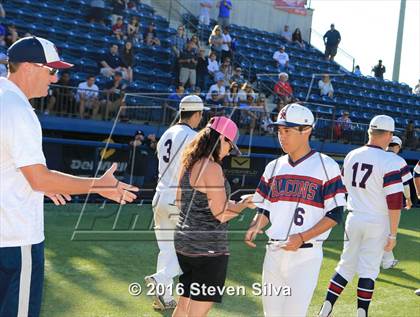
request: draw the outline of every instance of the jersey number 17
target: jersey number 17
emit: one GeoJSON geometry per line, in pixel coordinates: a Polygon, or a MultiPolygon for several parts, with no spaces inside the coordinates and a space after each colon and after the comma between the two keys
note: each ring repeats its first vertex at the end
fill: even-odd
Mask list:
{"type": "Polygon", "coordinates": [[[364,163],[360,164],[357,162],[352,166],[353,172],[352,186],[354,187],[359,187],[365,189],[366,187],[366,183],[368,179],[371,174],[373,169],[373,165],[364,163]],[[365,170],[365,173],[360,182],[358,186],[357,186],[356,179],[359,167],[359,165],[361,165],[361,169],[360,167],[361,172],[364,172],[365,170]]]}

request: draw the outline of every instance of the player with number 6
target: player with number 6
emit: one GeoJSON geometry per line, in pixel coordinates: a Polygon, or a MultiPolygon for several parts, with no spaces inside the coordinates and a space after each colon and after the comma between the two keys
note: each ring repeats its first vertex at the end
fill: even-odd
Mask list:
{"type": "Polygon", "coordinates": [[[266,294],[262,295],[264,316],[305,316],[317,283],[323,257],[322,245],[333,227],[341,221],[345,199],[345,189],[342,183],[339,166],[332,158],[311,149],[309,141],[314,124],[314,116],[308,108],[295,103],[288,105],[281,110],[274,125],[278,126],[278,138],[283,151],[287,154],[269,163],[266,167],[252,201],[259,209],[245,236],[245,243],[255,248],[254,238],[270,223],[266,233],[269,238],[264,261],[262,278],[264,287],[270,288],[290,287],[292,295],[288,296],[266,294]]]}

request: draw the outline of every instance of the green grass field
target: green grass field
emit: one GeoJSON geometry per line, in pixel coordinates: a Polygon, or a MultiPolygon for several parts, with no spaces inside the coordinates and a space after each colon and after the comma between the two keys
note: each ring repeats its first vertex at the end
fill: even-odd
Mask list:
{"type": "MultiPolygon", "coordinates": [[[[46,277],[42,310],[42,316],[49,317],[94,317],[120,317],[170,316],[170,313],[163,314],[155,311],[151,308],[152,298],[143,294],[134,297],[128,293],[129,283],[138,282],[145,288],[143,277],[154,272],[158,249],[151,226],[152,213],[150,206],[128,205],[117,214],[119,206],[113,205],[102,207],[95,205],[87,205],[85,209],[80,204],[72,204],[64,207],[46,206],[45,228],[46,234],[46,277]],[[73,233],[82,209],[83,213],[76,235],[73,233]]],[[[395,269],[382,271],[377,281],[374,296],[370,308],[370,316],[420,316],[420,297],[415,296],[413,291],[420,287],[420,209],[403,212],[399,233],[398,244],[395,253],[400,262],[395,269]]],[[[231,224],[231,254],[226,285],[242,285],[247,287],[247,296],[225,296],[222,304],[214,306],[209,316],[263,316],[261,298],[251,295],[251,285],[255,282],[260,282],[264,249],[264,240],[258,241],[258,249],[250,249],[243,242],[243,229],[247,227],[254,212],[248,211],[231,224]]],[[[337,263],[342,247],[343,228],[341,226],[334,229],[330,237],[332,241],[324,242],[324,259],[317,288],[309,310],[309,316],[315,316],[323,302],[327,285],[337,263]]],[[[334,316],[355,316],[356,306],[356,278],[345,290],[335,307],[334,316]]]]}

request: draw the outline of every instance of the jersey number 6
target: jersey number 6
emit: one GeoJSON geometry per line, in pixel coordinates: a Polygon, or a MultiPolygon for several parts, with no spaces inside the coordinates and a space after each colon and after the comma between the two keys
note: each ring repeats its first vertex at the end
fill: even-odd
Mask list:
{"type": "MultiPolygon", "coordinates": [[[[366,183],[368,179],[371,174],[373,169],[373,165],[362,163],[361,166],[361,171],[366,171],[362,179],[359,184],[359,187],[365,189],[366,187],[366,183]]],[[[357,187],[356,178],[359,165],[359,163],[355,163],[352,168],[353,170],[353,174],[352,185],[353,187],[357,187]]]]}
{"type": "Polygon", "coordinates": [[[299,207],[295,210],[294,219],[294,224],[298,226],[302,226],[304,221],[303,213],[304,214],[305,214],[305,210],[304,209],[299,207]]]}

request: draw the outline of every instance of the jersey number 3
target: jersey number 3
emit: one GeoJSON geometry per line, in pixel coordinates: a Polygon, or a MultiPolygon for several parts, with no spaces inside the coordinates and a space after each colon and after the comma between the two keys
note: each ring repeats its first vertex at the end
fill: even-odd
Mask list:
{"type": "MultiPolygon", "coordinates": [[[[373,165],[362,163],[361,166],[360,170],[363,172],[364,171],[366,171],[362,179],[359,184],[359,187],[365,189],[366,187],[366,183],[368,179],[371,174],[373,169],[373,165]]],[[[353,170],[353,174],[352,185],[353,187],[357,187],[356,178],[359,166],[359,163],[355,163],[352,168],[353,170]]]]}
{"type": "Polygon", "coordinates": [[[169,163],[170,159],[172,143],[172,140],[170,139],[168,139],[164,144],[165,147],[167,147],[166,152],[167,150],[167,155],[164,155],[163,158],[164,162],[169,163]]]}

